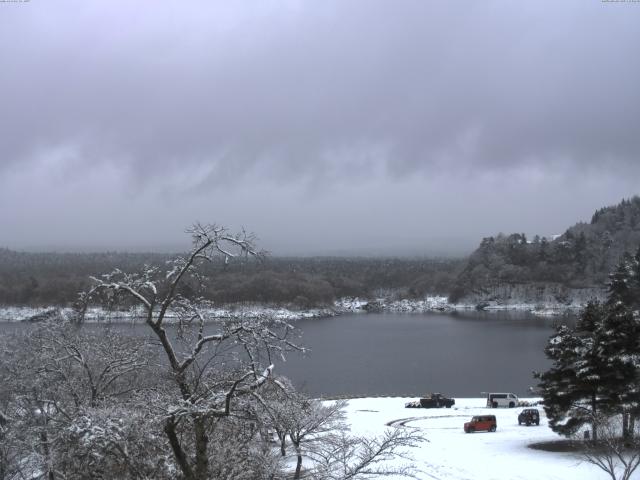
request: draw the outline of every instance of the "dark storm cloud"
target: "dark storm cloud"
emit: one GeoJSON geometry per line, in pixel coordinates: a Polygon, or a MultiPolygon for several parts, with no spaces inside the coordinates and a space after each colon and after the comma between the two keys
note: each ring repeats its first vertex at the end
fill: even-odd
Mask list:
{"type": "MultiPolygon", "coordinates": [[[[52,2],[34,1],[0,4],[0,177],[2,202],[21,205],[20,212],[0,211],[0,220],[11,226],[19,243],[30,229],[24,218],[62,223],[54,212],[65,212],[65,218],[88,220],[83,203],[104,203],[104,214],[118,210],[113,228],[132,228],[142,217],[180,229],[194,217],[209,218],[204,204],[248,224],[276,243],[283,242],[262,219],[282,214],[284,224],[321,225],[337,221],[337,227],[353,233],[342,241],[357,246],[376,219],[372,212],[383,212],[398,231],[406,227],[393,207],[407,216],[424,214],[424,204],[443,201],[449,205],[431,213],[441,226],[449,216],[476,229],[450,229],[468,239],[498,229],[551,228],[529,216],[521,226],[522,213],[496,190],[509,183],[508,195],[522,196],[531,208],[563,198],[594,198],[580,215],[635,191],[628,182],[640,173],[640,119],[639,4],[591,1],[531,2],[324,1],[320,2],[52,2]],[[496,221],[462,216],[469,205],[495,210],[496,221]],[[165,212],[164,219],[148,214],[153,208],[165,212]],[[357,194],[341,186],[357,183],[357,194]],[[408,188],[421,192],[420,196],[407,195],[408,188]]],[[[553,228],[581,218],[575,208],[561,219],[556,209],[553,228]]],[[[412,225],[406,235],[418,243],[431,234],[412,225]]],[[[309,237],[320,234],[310,227],[309,237]]]]}
{"type": "Polygon", "coordinates": [[[72,148],[83,162],[120,162],[143,178],[191,163],[210,165],[209,180],[227,182],[259,163],[269,165],[276,178],[315,176],[338,163],[359,168],[382,161],[393,174],[402,175],[433,167],[456,170],[513,167],[523,163],[612,163],[621,167],[636,165],[640,148],[638,131],[640,68],[634,49],[640,43],[639,10],[597,2],[459,3],[455,2],[280,2],[237,5],[209,4],[190,5],[118,2],[65,4],[37,2],[12,8],[3,6],[0,37],[3,68],[0,84],[3,97],[1,162],[22,162],[60,147],[72,148]]]}

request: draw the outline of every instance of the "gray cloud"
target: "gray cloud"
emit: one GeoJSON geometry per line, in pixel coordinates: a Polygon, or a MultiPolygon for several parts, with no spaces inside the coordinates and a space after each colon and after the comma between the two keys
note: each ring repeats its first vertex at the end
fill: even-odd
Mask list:
{"type": "MultiPolygon", "coordinates": [[[[635,5],[594,2],[426,2],[420,1],[288,2],[160,4],[156,2],[33,2],[0,5],[0,43],[2,112],[0,116],[0,183],[13,182],[3,195],[6,201],[15,202],[8,192],[36,182],[41,172],[56,172],[62,184],[80,182],[93,187],[66,189],[85,196],[100,191],[100,202],[116,205],[125,197],[133,218],[155,205],[171,205],[175,223],[183,225],[200,201],[253,220],[253,194],[258,184],[280,209],[290,202],[318,215],[317,221],[330,221],[329,211],[342,208],[360,219],[368,210],[349,194],[354,183],[370,189],[361,194],[371,203],[385,189],[391,196],[409,186],[425,190],[416,203],[448,197],[442,183],[476,192],[488,207],[498,195],[471,186],[479,176],[487,175],[518,183],[534,205],[536,182],[572,191],[576,172],[584,182],[607,175],[608,190],[591,201],[618,201],[627,191],[629,178],[639,174],[640,63],[636,62],[640,11],[635,5]],[[94,172],[110,172],[95,179],[94,172]]],[[[39,189],[66,211],[83,216],[77,197],[63,195],[46,182],[39,189]]],[[[429,235],[422,230],[413,234],[418,243],[429,235]]],[[[289,220],[305,214],[288,209],[289,220]]],[[[470,238],[481,231],[456,233],[470,238]]],[[[546,192],[556,201],[561,194],[546,192]]]]}

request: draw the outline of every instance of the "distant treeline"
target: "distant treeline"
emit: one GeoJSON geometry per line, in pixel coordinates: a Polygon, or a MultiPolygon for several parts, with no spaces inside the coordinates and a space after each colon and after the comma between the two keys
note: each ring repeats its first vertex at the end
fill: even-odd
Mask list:
{"type": "Polygon", "coordinates": [[[162,264],[170,257],[160,254],[98,253],[32,253],[18,252],[6,249],[0,249],[0,305],[23,305],[36,306],[57,305],[64,306],[69,305],[77,299],[78,293],[90,284],[89,276],[108,273],[117,267],[125,271],[136,271],[145,264],[162,264]]]}
{"type": "Polygon", "coordinates": [[[590,223],[579,223],[569,228],[565,233],[554,239],[536,237],[529,239],[523,234],[500,235],[483,239],[479,247],[471,256],[457,279],[451,292],[450,299],[456,301],[469,294],[500,284],[547,283],[557,283],[570,288],[603,287],[608,280],[608,276],[625,253],[634,253],[640,244],[640,197],[634,197],[614,206],[603,208],[595,212],[590,223]]]}
{"type": "MultiPolygon", "coordinates": [[[[227,265],[222,261],[211,264],[205,269],[208,280],[208,288],[204,295],[217,303],[261,303],[305,307],[329,305],[336,299],[344,297],[370,297],[384,294],[406,298],[418,298],[428,294],[448,294],[464,263],[461,259],[301,257],[294,258],[268,257],[263,261],[231,262],[227,265]]],[[[145,264],[162,266],[176,255],[160,254],[118,253],[81,254],[71,253],[29,253],[0,249],[0,304],[38,306],[52,305],[69,306],[77,299],[77,294],[91,285],[89,277],[111,272],[115,267],[127,272],[139,271],[145,264]]],[[[190,295],[188,288],[182,294],[190,295]]]]}
{"type": "MultiPolygon", "coordinates": [[[[640,243],[640,197],[634,197],[614,206],[603,208],[595,212],[590,223],[578,223],[556,238],[532,237],[519,233],[484,238],[468,259],[303,257],[290,258],[268,257],[262,261],[212,263],[204,270],[209,279],[206,297],[220,304],[239,303],[258,303],[307,307],[328,305],[338,298],[355,297],[419,298],[429,294],[448,295],[452,302],[500,284],[559,284],[570,288],[603,287],[623,254],[636,252],[640,243]]],[[[162,266],[176,255],[129,253],[68,254],[52,253],[29,253],[0,249],[0,305],[70,305],[77,299],[77,293],[90,285],[89,276],[110,273],[115,267],[127,272],[138,272],[145,264],[162,266]]],[[[183,294],[192,295],[187,285],[183,294]]]]}

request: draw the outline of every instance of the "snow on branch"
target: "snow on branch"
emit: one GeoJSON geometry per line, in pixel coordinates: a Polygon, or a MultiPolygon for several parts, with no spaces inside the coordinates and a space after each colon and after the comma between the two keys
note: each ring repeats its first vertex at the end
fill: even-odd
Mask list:
{"type": "Polygon", "coordinates": [[[167,418],[179,418],[186,415],[193,417],[195,415],[207,418],[228,416],[231,412],[232,402],[235,397],[243,396],[254,392],[263,386],[272,375],[274,365],[269,365],[262,373],[256,376],[255,371],[248,371],[237,378],[228,389],[221,391],[212,391],[205,395],[184,400],[179,407],[171,409],[167,412],[167,418]],[[251,377],[256,377],[250,382],[245,384],[251,377]]]}
{"type": "MultiPolygon", "coordinates": [[[[146,265],[137,273],[126,273],[118,269],[100,277],[92,277],[94,287],[80,295],[79,322],[83,318],[90,301],[125,302],[129,306],[142,307],[146,313],[145,323],[151,330],[164,354],[171,381],[175,383],[175,397],[169,400],[149,398],[146,405],[164,417],[164,430],[178,466],[184,478],[207,478],[207,447],[208,439],[205,422],[210,418],[230,416],[251,402],[251,395],[266,384],[273,372],[272,355],[278,354],[283,358],[286,351],[301,350],[289,337],[293,327],[285,322],[273,319],[238,318],[220,322],[208,322],[207,312],[211,311],[211,303],[200,296],[206,289],[203,268],[206,263],[221,258],[226,262],[234,258],[262,257],[266,253],[255,248],[255,236],[242,230],[235,235],[219,225],[196,223],[186,231],[192,236],[192,246],[189,252],[166,263],[162,270],[146,265]],[[176,334],[164,325],[166,318],[178,318],[176,334]],[[192,437],[196,445],[190,444],[192,437]]],[[[141,366],[117,359],[103,369],[93,372],[90,383],[94,387],[99,384],[111,387],[113,375],[117,372],[126,373],[141,366]]],[[[91,389],[99,394],[99,388],[91,389]]]]}

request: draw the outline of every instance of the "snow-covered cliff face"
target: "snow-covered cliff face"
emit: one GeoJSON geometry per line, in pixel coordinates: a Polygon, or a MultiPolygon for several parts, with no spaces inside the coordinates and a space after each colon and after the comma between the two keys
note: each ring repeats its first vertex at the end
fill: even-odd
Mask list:
{"type": "Polygon", "coordinates": [[[502,284],[486,288],[479,292],[467,295],[457,303],[461,304],[498,306],[521,305],[532,305],[544,308],[578,308],[585,305],[590,300],[602,300],[606,298],[606,289],[593,287],[587,288],[569,288],[560,284],[546,283],[530,284],[502,284]]]}

